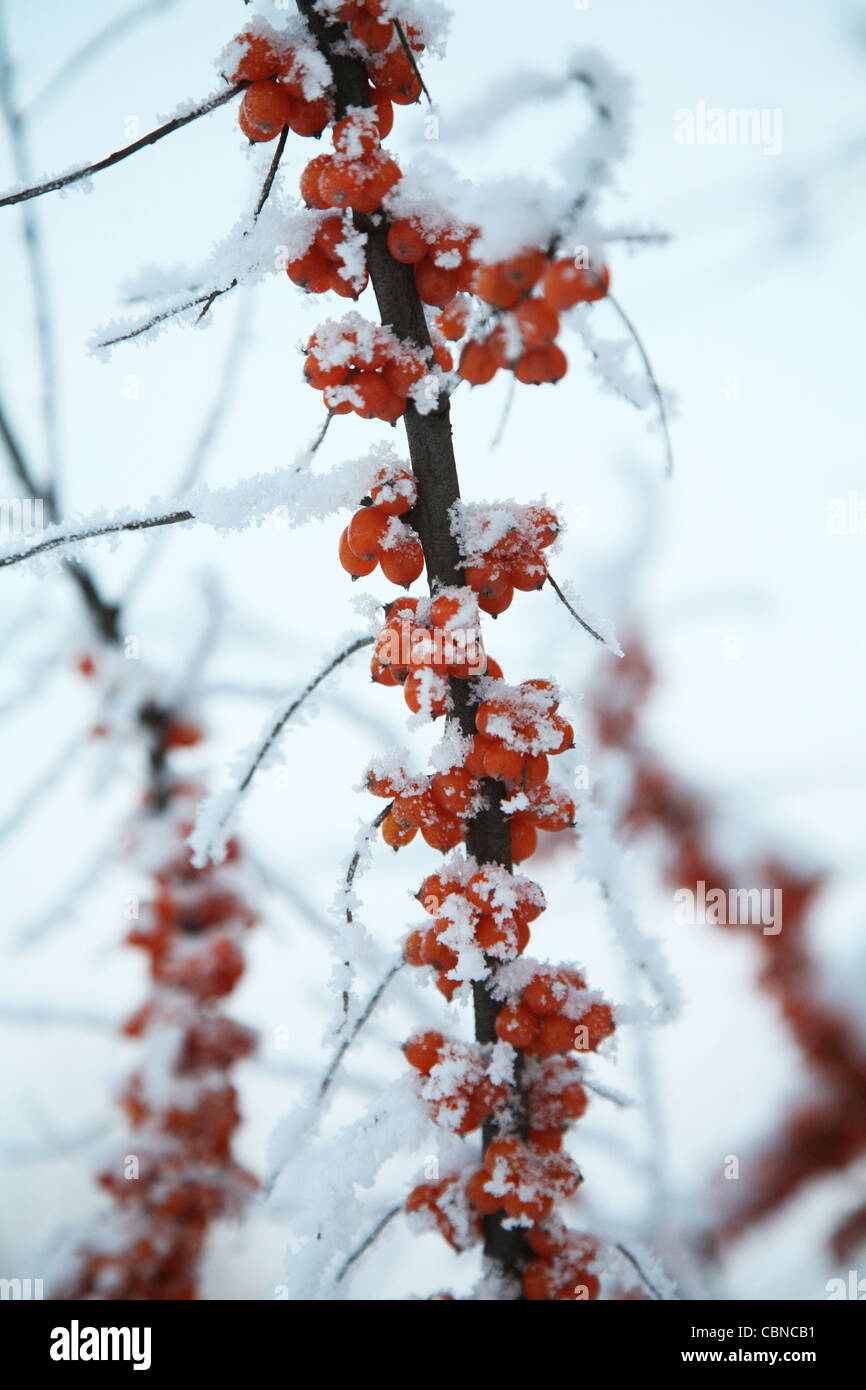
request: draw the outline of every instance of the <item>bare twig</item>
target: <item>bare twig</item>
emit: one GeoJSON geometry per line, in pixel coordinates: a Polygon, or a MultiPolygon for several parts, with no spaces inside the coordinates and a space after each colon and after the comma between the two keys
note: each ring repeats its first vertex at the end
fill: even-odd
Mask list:
{"type": "Polygon", "coordinates": [[[632,322],[614,296],[608,293],[606,298],[629,333],[641,358],[657,405],[663,436],[666,460],[666,476],[671,478],[674,466],[673,451],[664,399],[646,350],[643,343],[632,322]]]}
{"type": "Polygon", "coordinates": [[[585,629],[587,633],[604,646],[608,646],[604,638],[579,615],[570,603],[559,586],[550,573],[547,573],[547,580],[560,600],[579,624],[585,629]]]}
{"type": "Polygon", "coordinates": [[[88,528],[79,532],[72,532],[43,541],[23,551],[0,557],[0,568],[17,564],[27,560],[38,554],[48,552],[61,547],[90,539],[123,532],[135,532],[175,524],[181,524],[195,519],[193,513],[188,510],[181,510],[160,516],[134,519],[124,522],[110,523],[103,526],[88,528]]]}
{"type": "Polygon", "coordinates": [[[0,197],[0,207],[14,205],[62,188],[84,179],[115,165],[230,101],[249,84],[242,82],[233,85],[225,91],[213,95],[193,110],[182,116],[176,117],[145,136],[96,162],[52,179],[45,183],[0,197]]]}
{"type": "Polygon", "coordinates": [[[391,1222],[402,1210],[402,1206],[398,1205],[386,1212],[362,1243],[347,1257],[336,1276],[335,1282],[340,1283],[353,1265],[367,1252],[391,1222]]]}
{"type": "Polygon", "coordinates": [[[319,1101],[324,1099],[333,1082],[344,1057],[371,1016],[391,981],[403,969],[404,961],[400,960],[393,965],[382,979],[369,1000],[363,1011],[356,1020],[350,1033],[341,1043],[323,1077],[318,1092],[319,1101]]]}
{"type": "Polygon", "coordinates": [[[414,54],[406,36],[402,23],[399,19],[394,19],[396,33],[413,70],[428,101],[432,105],[432,98],[421,73],[414,54]]]}
{"type": "Polygon", "coordinates": [[[651,1293],[654,1299],[664,1301],[665,1296],[652,1282],[643,1269],[637,1258],[624,1244],[617,1242],[614,1246],[632,1266],[646,1287],[651,1293]]]}

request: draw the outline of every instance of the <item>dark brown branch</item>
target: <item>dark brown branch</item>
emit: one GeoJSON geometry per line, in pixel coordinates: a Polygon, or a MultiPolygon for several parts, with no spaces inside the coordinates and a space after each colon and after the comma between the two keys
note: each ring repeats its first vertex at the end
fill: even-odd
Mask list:
{"type": "Polygon", "coordinates": [[[0,198],[0,207],[14,205],[70,185],[121,162],[132,155],[227,103],[246,87],[247,83],[237,83],[226,90],[209,98],[191,112],[175,118],[129,145],[92,164],[60,176],[45,183],[0,198]]]}
{"type": "MultiPolygon", "coordinates": [[[[450,524],[450,511],[460,494],[447,397],[441,394],[436,407],[422,416],[410,400],[403,417],[419,499],[404,519],[415,528],[423,546],[430,589],[464,583],[461,558],[450,524]]],[[[396,262],[387,249],[387,224],[365,221],[369,273],[383,324],[389,325],[398,337],[423,349],[431,346],[425,313],[415,285],[413,267],[396,262]]],[[[364,65],[342,49],[343,26],[328,23],[314,7],[313,0],[295,0],[321,50],[329,62],[335,80],[337,117],[341,118],[350,106],[369,106],[369,86],[364,65]]],[[[466,849],[477,861],[512,868],[509,821],[501,809],[504,787],[486,778],[483,784],[485,807],[467,826],[466,849]]],[[[528,1252],[522,1232],[503,1228],[501,1214],[484,1218],[486,1255],[513,1284],[515,1296],[520,1297],[519,1269],[528,1252]]],[[[501,1005],[494,999],[484,981],[473,984],[476,1037],[481,1042],[495,1041],[495,1021],[501,1005]]],[[[474,733],[478,697],[473,681],[451,680],[450,686],[453,714],[464,734],[474,733]]],[[[495,1127],[488,1122],[483,1131],[485,1149],[495,1136],[495,1127]]],[[[526,1116],[516,1116],[517,1132],[526,1135],[526,1116]]],[[[522,1105],[520,1075],[516,1075],[515,1100],[522,1105]]]]}

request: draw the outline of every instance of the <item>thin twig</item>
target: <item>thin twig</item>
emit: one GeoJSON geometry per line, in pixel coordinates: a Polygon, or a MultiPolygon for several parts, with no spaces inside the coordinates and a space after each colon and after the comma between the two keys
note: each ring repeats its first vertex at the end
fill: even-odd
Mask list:
{"type": "Polygon", "coordinates": [[[414,54],[408,41],[400,19],[395,19],[394,24],[400,42],[425,95],[429,104],[433,104],[431,96],[419,68],[414,54]]]}
{"type": "Polygon", "coordinates": [[[65,187],[119,163],[141,150],[225,104],[246,88],[248,83],[243,82],[235,84],[225,91],[212,96],[192,111],[182,116],[176,117],[143,137],[96,162],[50,180],[43,184],[3,196],[0,200],[0,207],[14,205],[65,187]]]}
{"type": "Polygon", "coordinates": [[[627,1260],[633,1267],[644,1284],[652,1294],[654,1298],[660,1301],[665,1301],[663,1293],[659,1291],[649,1278],[641,1266],[638,1260],[628,1248],[617,1241],[615,1247],[627,1260]]]}
{"type": "Polygon", "coordinates": [[[134,532],[174,524],[181,524],[195,519],[194,514],[187,509],[159,516],[132,520],[125,522],[108,524],[52,538],[41,542],[23,551],[0,557],[0,568],[14,565],[29,559],[38,554],[48,552],[62,546],[73,544],[90,539],[123,532],[134,532]]]}
{"type": "Polygon", "coordinates": [[[123,342],[133,340],[163,322],[200,305],[205,306],[197,317],[197,323],[208,310],[216,298],[227,293],[237,285],[236,278],[227,286],[206,292],[192,299],[188,299],[181,303],[156,313],[144,323],[117,336],[100,341],[95,345],[99,348],[107,348],[123,342]]]}
{"type": "Polygon", "coordinates": [[[341,1043],[321,1081],[318,1093],[318,1100],[324,1099],[347,1052],[364,1026],[370,1018],[390,982],[402,969],[405,962],[401,960],[392,966],[383,978],[370,998],[362,1013],[356,1020],[351,1032],[341,1043]]]}
{"type": "Polygon", "coordinates": [[[499,424],[489,447],[493,448],[497,447],[502,439],[515,401],[517,376],[511,373],[506,399],[499,424]]]}
{"type": "Polygon", "coordinates": [[[290,719],[322,682],[343,662],[359,650],[374,643],[374,636],[365,636],[354,641],[329,662],[304,688],[290,704],[275,723],[258,749],[245,774],[224,809],[205,846],[196,851],[197,858],[205,862],[209,859],[216,839],[226,828],[259,769],[290,719]]]}
{"type": "MultiPolygon", "coordinates": [[[[216,299],[228,293],[238,285],[238,280],[236,276],[226,285],[206,292],[156,313],[135,328],[101,341],[96,345],[100,348],[107,348],[137,338],[161,323],[178,316],[190,309],[202,306],[196,318],[197,324],[206,316],[216,299]]],[[[253,213],[253,223],[257,220],[268,199],[287,141],[288,127],[284,127],[253,213]]],[[[247,236],[249,231],[244,231],[243,236],[247,236]]]]}
{"type": "Polygon", "coordinates": [[[632,322],[616,299],[609,292],[606,297],[630,335],[641,358],[658,408],[660,422],[662,427],[666,459],[666,475],[669,479],[673,473],[674,464],[673,451],[664,399],[642,340],[632,322]]]}
{"type": "Polygon", "coordinates": [[[398,1205],[389,1210],[380,1220],[362,1243],[347,1257],[336,1276],[335,1282],[340,1283],[353,1265],[367,1252],[391,1222],[402,1210],[402,1206],[398,1205]]]}
{"type": "Polygon", "coordinates": [[[285,149],[289,129],[286,125],[281,132],[274,155],[253,215],[253,221],[257,220],[268,198],[285,149]]]}
{"type": "Polygon", "coordinates": [[[322,681],[345,660],[359,650],[372,644],[374,639],[371,635],[357,639],[335,657],[306,685],[300,695],[296,697],[277,721],[261,746],[238,788],[238,796],[244,795],[262,762],[278,738],[286,724],[300,706],[315,690],[322,681]]]}
{"type": "MultiPolygon", "coordinates": [[[[348,868],[345,881],[344,893],[347,898],[350,890],[352,888],[361,857],[362,849],[358,848],[353,855],[348,868]]],[[[365,839],[365,844],[369,839],[371,834],[381,826],[391,809],[391,802],[372,820],[365,839]]],[[[347,904],[345,911],[347,923],[353,925],[353,915],[351,909],[347,904]]]]}
{"type": "Polygon", "coordinates": [[[550,573],[547,573],[547,580],[560,600],[579,624],[584,628],[586,632],[601,644],[607,646],[604,638],[579,615],[567,599],[559,586],[550,573]]]}

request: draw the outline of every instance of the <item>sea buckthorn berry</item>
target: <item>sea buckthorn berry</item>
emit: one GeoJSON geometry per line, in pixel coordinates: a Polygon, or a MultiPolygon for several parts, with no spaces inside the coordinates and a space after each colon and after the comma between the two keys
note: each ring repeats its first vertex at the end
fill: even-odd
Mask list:
{"type": "Polygon", "coordinates": [[[453,298],[460,288],[459,274],[457,270],[438,266],[428,255],[417,263],[414,271],[416,288],[420,297],[425,304],[442,308],[453,298]]]}
{"type": "Polygon", "coordinates": [[[352,18],[350,25],[351,32],[354,38],[371,52],[378,53],[383,52],[388,49],[394,36],[394,23],[390,20],[380,21],[368,13],[360,12],[352,18]]]}
{"type": "Polygon", "coordinates": [[[513,313],[524,345],[529,348],[546,346],[554,342],[559,331],[559,315],[541,298],[530,298],[518,305],[513,313]]]}
{"type": "MultiPolygon", "coordinates": [[[[359,578],[371,574],[376,568],[378,563],[376,559],[365,560],[355,555],[348,543],[348,527],[341,534],[339,544],[339,559],[342,566],[353,578],[359,578]]],[[[380,683],[390,683],[385,680],[380,683]]],[[[390,682],[394,683],[392,676],[390,682]]]]}
{"type": "Polygon", "coordinates": [[[609,290],[610,276],[607,266],[579,268],[571,259],[560,259],[552,263],[545,271],[542,286],[542,294],[546,303],[555,310],[565,310],[583,302],[591,302],[604,298],[609,290]]]}
{"type": "Polygon", "coordinates": [[[444,810],[458,816],[465,816],[471,807],[475,798],[477,785],[476,779],[463,768],[455,768],[448,773],[435,773],[431,782],[431,792],[438,805],[444,810]]]}
{"type": "Polygon", "coordinates": [[[575,1043],[579,1050],[595,1051],[605,1039],[614,1033],[615,1027],[612,1010],[609,1005],[602,1003],[596,1003],[591,1006],[578,1022],[578,1029],[587,1030],[576,1035],[575,1043]],[[580,1045],[585,1041],[585,1047],[580,1045]]]}
{"type": "Polygon", "coordinates": [[[329,123],[333,113],[332,103],[328,97],[324,96],[311,101],[294,101],[290,102],[287,124],[294,133],[306,138],[319,136],[329,123]]]}
{"type": "Polygon", "coordinates": [[[482,385],[488,383],[497,373],[498,367],[486,344],[481,342],[468,342],[462,351],[458,370],[461,377],[472,385],[482,385]]]}
{"type": "Polygon", "coordinates": [[[424,554],[420,541],[411,532],[395,543],[383,549],[379,558],[383,574],[391,583],[407,588],[422,574],[424,567],[424,554]]]}
{"type": "Polygon", "coordinates": [[[409,349],[404,349],[388,361],[383,369],[383,376],[393,392],[404,400],[409,397],[411,391],[427,374],[428,370],[423,360],[409,349]]]}
{"type": "Polygon", "coordinates": [[[427,668],[410,672],[403,685],[404,697],[407,705],[414,713],[427,712],[434,719],[443,716],[450,707],[450,697],[447,681],[427,668]]]}
{"type": "Polygon", "coordinates": [[[474,277],[474,289],[480,298],[493,307],[510,310],[518,301],[521,294],[520,288],[508,279],[499,265],[483,265],[478,268],[474,277]]]}
{"type": "Polygon", "coordinates": [[[431,929],[418,929],[409,933],[404,942],[403,950],[404,958],[409,965],[417,968],[431,964],[433,951],[436,943],[435,934],[431,929]]]}
{"type": "Polygon", "coordinates": [[[334,148],[336,152],[352,159],[367,159],[379,148],[380,136],[376,111],[371,109],[355,108],[352,112],[335,124],[332,134],[334,148]]]}
{"type": "Polygon", "coordinates": [[[266,80],[276,75],[282,61],[280,51],[276,44],[264,36],[245,31],[238,35],[233,44],[239,46],[235,51],[240,53],[226,74],[229,81],[236,83],[244,81],[253,83],[266,80]]]}
{"type": "Polygon", "coordinates": [[[354,515],[347,529],[347,543],[354,554],[365,561],[380,560],[383,552],[383,546],[389,531],[390,519],[386,513],[375,507],[367,507],[360,510],[354,515]]]}
{"type": "Polygon", "coordinates": [[[417,834],[417,827],[401,825],[394,818],[390,812],[382,822],[381,828],[382,836],[386,843],[392,847],[395,851],[411,842],[417,834]]]}
{"type": "Polygon", "coordinates": [[[496,1016],[495,1027],[497,1037],[517,1048],[528,1049],[535,1043],[539,1030],[539,1022],[536,1016],[525,1004],[505,1005],[496,1016]]]}
{"type": "Polygon", "coordinates": [[[424,909],[434,916],[448,896],[461,892],[460,880],[438,873],[434,873],[425,878],[419,890],[417,897],[424,909]]]}
{"type": "Polygon", "coordinates": [[[562,972],[546,970],[537,973],[526,985],[523,992],[524,1003],[537,1015],[555,1015],[561,1013],[569,994],[569,981],[562,972]]]}
{"type": "Polygon", "coordinates": [[[330,287],[332,275],[332,264],[315,242],[301,257],[287,262],[286,271],[293,283],[311,293],[323,293],[330,287]]]}
{"type": "Polygon", "coordinates": [[[513,599],[514,590],[509,582],[503,591],[495,596],[487,596],[479,593],[479,607],[490,616],[497,616],[509,608],[513,599]]]}
{"type": "Polygon", "coordinates": [[[513,862],[520,863],[531,857],[537,849],[537,832],[534,827],[519,811],[510,818],[510,837],[513,862]]]}
{"type": "Polygon", "coordinates": [[[251,142],[266,142],[274,139],[289,122],[291,100],[283,88],[275,81],[253,82],[244,92],[239,111],[239,123],[245,135],[251,142]]]}
{"type": "Polygon", "coordinates": [[[323,210],[329,206],[321,191],[320,180],[323,173],[331,168],[332,162],[331,155],[318,155],[305,168],[301,176],[299,187],[301,194],[308,206],[323,210]]]}
{"type": "Polygon", "coordinates": [[[459,988],[461,983],[458,980],[450,978],[441,972],[436,981],[436,988],[443,994],[446,999],[450,1000],[459,988]]]}
{"type": "Polygon", "coordinates": [[[417,487],[412,470],[396,466],[381,469],[372,487],[370,495],[374,505],[380,510],[390,515],[402,515],[413,507],[417,499],[417,487]]]}
{"type": "Polygon", "coordinates": [[[530,349],[522,355],[515,371],[516,378],[523,384],[536,385],[554,383],[560,380],[567,374],[568,362],[564,352],[555,344],[530,349]]]}
{"type": "Polygon", "coordinates": [[[436,317],[435,322],[436,326],[446,339],[457,342],[464,334],[467,326],[469,306],[467,301],[458,295],[448,302],[436,317]]]}
{"type": "Polygon", "coordinates": [[[389,229],[387,236],[387,243],[390,253],[394,259],[402,263],[415,264],[423,260],[428,253],[428,245],[421,227],[411,219],[404,218],[394,222],[389,229]]]}
{"type": "Polygon", "coordinates": [[[500,1199],[487,1191],[485,1186],[490,1176],[486,1169],[482,1168],[472,1175],[466,1185],[465,1191],[468,1199],[474,1208],[482,1215],[491,1215],[500,1209],[500,1199]]]}
{"type": "Polygon", "coordinates": [[[404,1045],[404,1052],[410,1065],[424,1075],[428,1074],[437,1063],[445,1045],[445,1039],[441,1033],[432,1031],[421,1034],[417,1034],[404,1045]]]}

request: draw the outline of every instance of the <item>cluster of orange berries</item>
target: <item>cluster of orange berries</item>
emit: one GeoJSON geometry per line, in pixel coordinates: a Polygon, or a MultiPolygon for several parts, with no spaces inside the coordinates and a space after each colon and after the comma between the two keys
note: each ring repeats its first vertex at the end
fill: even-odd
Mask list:
{"type": "Polygon", "coordinates": [[[258,143],[274,140],[286,126],[299,135],[309,137],[320,135],[333,116],[333,105],[328,93],[316,90],[318,85],[306,70],[303,52],[281,42],[277,33],[263,25],[258,32],[249,30],[239,34],[230,47],[229,68],[225,75],[233,83],[248,83],[239,108],[239,125],[249,140],[258,143]],[[309,97],[310,89],[317,93],[309,97]]]}
{"type": "Polygon", "coordinates": [[[530,938],[530,925],[545,910],[545,899],[540,887],[530,880],[516,876],[499,866],[489,865],[475,872],[471,864],[453,864],[447,873],[431,874],[422,883],[418,896],[424,908],[434,920],[433,925],[412,930],[404,941],[404,958],[413,968],[433,967],[438,990],[449,1000],[461,984],[455,976],[459,961],[458,949],[473,949],[495,961],[506,962],[514,959],[526,949],[530,938]]]}
{"type": "MultiPolygon", "coordinates": [[[[176,783],[173,792],[172,824],[175,847],[152,870],[155,895],[127,940],[147,951],[154,988],[152,998],[123,1025],[127,1037],[159,1039],[157,1057],[131,1076],[120,1099],[136,1137],[137,1181],[131,1183],[120,1159],[99,1174],[99,1182],[115,1198],[124,1213],[135,1210],[140,1236],[84,1250],[74,1285],[65,1293],[72,1298],[147,1299],[193,1299],[197,1296],[196,1273],[210,1222],[240,1210],[256,1186],[254,1177],[233,1161],[231,1139],[240,1121],[236,1090],[226,1075],[235,1063],[255,1050],[256,1033],[216,1011],[215,1002],[232,991],[244,968],[237,937],[256,920],[235,888],[232,868],[193,869],[185,841],[200,788],[176,783]]],[[[139,832],[149,858],[149,835],[163,830],[149,816],[139,832]]],[[[228,864],[238,861],[238,843],[229,843],[228,864]]]]}
{"type": "Polygon", "coordinates": [[[341,415],[353,412],[366,419],[377,419],[393,424],[403,415],[409,397],[431,370],[423,353],[403,343],[388,329],[365,321],[359,314],[351,313],[340,324],[330,321],[320,326],[309,342],[303,374],[309,385],[323,393],[323,399],[331,414],[341,415]]]}
{"type": "Polygon", "coordinates": [[[560,531],[560,524],[555,511],[541,505],[530,505],[518,508],[511,504],[509,521],[502,536],[497,533],[495,510],[485,515],[483,510],[472,518],[479,527],[479,536],[465,556],[464,571],[466,582],[478,595],[479,607],[492,616],[497,616],[510,606],[516,590],[527,592],[540,589],[547,580],[548,572],[543,552],[555,543],[560,531]]]}
{"type": "Polygon", "coordinates": [[[493,1081],[488,1072],[486,1050],[478,1044],[467,1044],[445,1039],[441,1033],[430,1031],[414,1036],[403,1046],[407,1061],[418,1071],[422,1079],[419,1091],[420,1097],[438,1124],[462,1136],[479,1128],[507,1098],[508,1088],[504,1083],[493,1081]]]}
{"type": "Polygon", "coordinates": [[[586,981],[576,970],[569,968],[556,969],[543,967],[535,971],[518,994],[498,1012],[495,1027],[498,1038],[534,1057],[544,1059],[575,1049],[582,1052],[595,1051],[614,1031],[613,1013],[609,1005],[587,999],[586,981]]]}
{"type": "MultiPolygon", "coordinates": [[[[521,384],[534,385],[558,382],[568,371],[568,360],[556,341],[560,328],[560,313],[578,304],[597,301],[607,294],[610,276],[606,267],[580,267],[572,258],[550,258],[541,248],[530,248],[506,260],[479,266],[471,284],[477,297],[497,312],[497,322],[490,332],[467,341],[462,349],[458,370],[462,378],[474,386],[488,383],[500,369],[511,370],[521,384]]],[[[459,300],[446,306],[438,324],[444,335],[457,341],[463,334],[466,320],[464,304],[459,300]]]]}
{"type": "MultiPolygon", "coordinates": [[[[377,636],[371,663],[371,674],[377,683],[387,686],[401,685],[407,705],[415,714],[426,708],[432,718],[440,717],[451,706],[446,677],[465,679],[486,674],[490,677],[502,678],[501,667],[485,654],[481,645],[476,602],[466,589],[444,589],[432,600],[403,597],[388,605],[385,621],[377,636]]],[[[352,546],[351,525],[346,535],[346,543],[352,546]]]]}
{"type": "Polygon", "coordinates": [[[494,1141],[485,1154],[484,1165],[467,1179],[463,1172],[417,1186],[408,1197],[405,1209],[422,1229],[436,1229],[457,1252],[469,1249],[483,1238],[481,1217],[502,1211],[513,1220],[531,1222],[525,1236],[532,1255],[522,1270],[523,1292],[528,1301],[569,1301],[598,1299],[601,1285],[591,1266],[599,1251],[593,1238],[570,1230],[552,1217],[554,1203],[576,1192],[582,1177],[566,1155],[539,1153],[513,1137],[494,1141]]]}
{"type": "MultiPolygon", "coordinates": [[[[442,309],[456,301],[461,291],[472,290],[478,265],[471,255],[472,246],[479,234],[479,229],[449,222],[434,229],[412,216],[393,219],[387,234],[387,244],[391,256],[399,262],[413,266],[416,288],[423,303],[442,309]]],[[[445,337],[453,336],[442,329],[445,337]]]]}
{"type": "Polygon", "coordinates": [[[422,573],[424,566],[423,550],[416,534],[401,518],[417,501],[417,489],[412,471],[397,464],[380,469],[373,483],[369,498],[355,514],[340,536],[338,553],[341,565],[354,579],[371,574],[380,564],[385,578],[397,585],[408,588],[422,573]]]}

